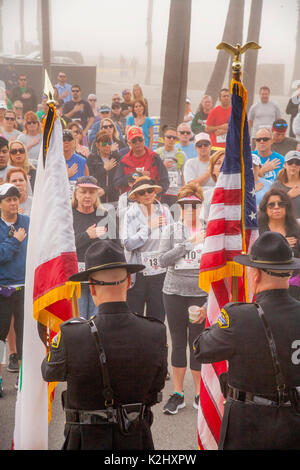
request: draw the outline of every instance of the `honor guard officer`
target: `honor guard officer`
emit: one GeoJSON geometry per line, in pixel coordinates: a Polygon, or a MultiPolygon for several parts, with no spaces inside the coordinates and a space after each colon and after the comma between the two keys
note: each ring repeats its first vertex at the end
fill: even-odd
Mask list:
{"type": "Polygon", "coordinates": [[[222,309],[217,323],[203,331],[194,342],[194,354],[201,363],[209,363],[228,360],[228,372],[226,388],[226,401],[220,434],[219,449],[242,450],[267,450],[300,449],[300,302],[288,295],[289,279],[291,271],[300,269],[300,260],[293,257],[291,248],[283,236],[275,232],[264,232],[253,244],[250,255],[238,255],[233,260],[250,268],[250,281],[251,289],[256,298],[256,303],[229,303],[222,309]]]}
{"type": "Polygon", "coordinates": [[[85,258],[86,270],[70,277],[70,281],[88,282],[94,302],[99,308],[97,315],[88,320],[74,318],[63,323],[57,336],[53,339],[48,357],[42,362],[42,376],[47,381],[67,381],[67,391],[62,393],[66,416],[64,449],[77,450],[117,450],[140,449],[150,450],[154,448],[151,432],[152,417],[151,406],[159,402],[167,373],[167,351],[166,328],[160,321],[140,316],[130,311],[126,301],[128,289],[130,285],[130,274],[143,270],[143,265],[127,264],[122,250],[115,242],[108,240],[96,241],[87,251],[85,258]]]}

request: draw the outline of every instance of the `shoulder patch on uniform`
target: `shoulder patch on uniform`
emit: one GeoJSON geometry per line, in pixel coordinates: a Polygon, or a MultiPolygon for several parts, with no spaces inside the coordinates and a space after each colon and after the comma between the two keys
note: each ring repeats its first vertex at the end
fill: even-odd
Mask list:
{"type": "Polygon", "coordinates": [[[61,332],[62,331],[58,332],[54,338],[53,338],[51,342],[51,346],[54,348],[58,348],[60,342],[61,336],[61,332]]]}
{"type": "Polygon", "coordinates": [[[224,329],[229,327],[229,318],[228,314],[224,308],[220,310],[221,311],[217,321],[217,323],[219,327],[224,329]]]}

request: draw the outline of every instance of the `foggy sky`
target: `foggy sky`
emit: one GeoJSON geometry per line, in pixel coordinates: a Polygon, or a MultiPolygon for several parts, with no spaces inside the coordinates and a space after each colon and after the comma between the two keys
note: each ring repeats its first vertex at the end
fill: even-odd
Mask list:
{"type": "MultiPolygon", "coordinates": [[[[140,63],[146,63],[146,23],[148,0],[51,0],[52,28],[52,49],[80,50],[84,55],[97,56],[101,53],[106,57],[118,57],[122,54],[126,58],[137,57],[140,63]]],[[[259,53],[259,63],[284,63],[290,66],[294,62],[296,26],[296,0],[264,0],[261,35],[259,40],[262,49],[259,53]]],[[[215,61],[217,54],[216,45],[221,41],[228,7],[229,0],[192,0],[191,40],[190,45],[190,61],[215,61]]],[[[164,61],[168,25],[170,0],[153,0],[153,63],[163,65],[164,61]]],[[[20,0],[4,0],[2,12],[3,33],[5,48],[4,52],[15,53],[14,41],[20,37],[19,20],[19,10],[20,0]]],[[[36,13],[36,0],[25,0],[25,39],[37,42],[36,13]]],[[[250,5],[250,0],[246,0],[244,36],[246,42],[250,5]]]]}

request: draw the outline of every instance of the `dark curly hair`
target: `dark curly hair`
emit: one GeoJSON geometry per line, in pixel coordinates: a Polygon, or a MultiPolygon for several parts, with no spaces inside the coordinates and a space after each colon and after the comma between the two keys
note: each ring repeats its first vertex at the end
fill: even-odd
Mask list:
{"type": "Polygon", "coordinates": [[[285,226],[288,231],[291,231],[300,236],[300,229],[295,216],[292,204],[291,199],[285,191],[276,188],[272,188],[267,192],[266,192],[261,201],[259,206],[258,219],[258,224],[260,228],[268,226],[269,218],[267,212],[267,205],[269,200],[271,196],[279,196],[281,201],[286,204],[286,209],[285,226]]]}

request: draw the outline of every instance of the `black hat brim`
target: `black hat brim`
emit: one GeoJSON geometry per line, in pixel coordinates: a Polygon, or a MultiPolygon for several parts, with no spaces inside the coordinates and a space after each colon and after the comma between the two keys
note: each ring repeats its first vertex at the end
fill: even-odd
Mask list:
{"type": "Polygon", "coordinates": [[[264,262],[260,262],[259,260],[255,261],[251,260],[249,256],[250,255],[238,255],[233,258],[233,260],[237,263],[243,265],[260,269],[278,270],[287,271],[300,269],[300,259],[296,258],[292,258],[292,261],[289,263],[275,264],[264,262]]]}
{"type": "Polygon", "coordinates": [[[107,264],[99,266],[97,266],[73,275],[69,277],[69,281],[76,282],[81,282],[88,281],[89,278],[92,273],[101,271],[109,269],[125,268],[129,274],[133,274],[141,271],[146,268],[145,267],[144,265],[138,264],[129,264],[121,262],[117,262],[119,263],[112,263],[108,265],[107,264]]]}

